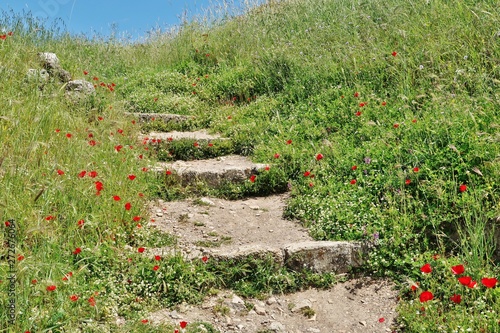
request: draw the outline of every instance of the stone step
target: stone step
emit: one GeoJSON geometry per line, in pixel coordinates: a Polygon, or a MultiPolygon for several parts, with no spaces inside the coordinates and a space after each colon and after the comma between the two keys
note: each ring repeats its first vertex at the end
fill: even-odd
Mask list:
{"type": "Polygon", "coordinates": [[[137,118],[141,122],[162,121],[165,123],[178,123],[183,122],[189,120],[195,119],[195,116],[190,116],[174,114],[151,113],[126,112],[125,115],[130,116],[137,118]]]}
{"type": "Polygon", "coordinates": [[[215,187],[219,186],[226,182],[235,183],[241,183],[249,179],[250,176],[265,168],[265,164],[254,163],[247,157],[236,155],[229,155],[212,159],[187,161],[165,162],[158,162],[151,170],[161,173],[165,173],[168,169],[178,175],[184,184],[192,184],[201,181],[205,182],[207,185],[215,187]]]}
{"type": "Polygon", "coordinates": [[[228,140],[228,138],[223,138],[218,134],[210,134],[205,130],[198,130],[200,131],[184,132],[173,131],[169,132],[150,132],[149,134],[140,136],[140,140],[145,141],[157,140],[168,141],[175,140],[188,139],[198,141],[228,140]]]}

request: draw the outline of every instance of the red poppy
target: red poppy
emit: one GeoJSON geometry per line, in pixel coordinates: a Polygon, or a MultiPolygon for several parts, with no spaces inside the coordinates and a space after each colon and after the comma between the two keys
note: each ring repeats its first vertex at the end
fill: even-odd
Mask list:
{"type": "Polygon", "coordinates": [[[357,166],[355,165],[351,167],[351,170],[355,171],[356,169],[357,171],[357,166]]]}
{"type": "Polygon", "coordinates": [[[137,177],[135,175],[131,174],[132,175],[128,175],[129,180],[133,180],[137,177]]]}
{"type": "Polygon", "coordinates": [[[148,168],[144,167],[142,169],[143,172],[147,172],[148,170],[148,168]]]}
{"type": "Polygon", "coordinates": [[[119,129],[116,131],[120,134],[123,134],[123,129],[119,129]]]}
{"type": "Polygon", "coordinates": [[[64,175],[64,171],[63,171],[59,169],[60,170],[57,170],[58,175],[64,175]]]}
{"type": "Polygon", "coordinates": [[[359,97],[359,92],[355,92],[354,95],[354,97],[357,97],[355,98],[359,97]]]}
{"type": "Polygon", "coordinates": [[[381,317],[383,318],[379,318],[378,320],[380,324],[381,323],[385,322],[385,318],[381,317]]]}
{"type": "Polygon", "coordinates": [[[477,281],[472,280],[467,286],[467,287],[471,288],[475,288],[477,285],[477,281]]]}
{"type": "Polygon", "coordinates": [[[88,301],[90,306],[94,307],[96,304],[95,299],[93,296],[89,298],[88,301]]]}
{"type": "Polygon", "coordinates": [[[155,259],[156,261],[160,261],[161,260],[161,256],[157,255],[156,254],[155,259]]]}
{"type": "Polygon", "coordinates": [[[288,145],[292,144],[292,140],[290,139],[291,140],[287,140],[286,143],[288,145]]]}
{"type": "Polygon", "coordinates": [[[73,254],[78,255],[82,251],[80,247],[76,248],[73,252],[73,254]]]}
{"type": "Polygon", "coordinates": [[[143,247],[139,247],[138,250],[139,253],[143,253],[145,250],[145,248],[143,247]]]}
{"type": "Polygon", "coordinates": [[[275,155],[274,153],[274,158],[278,159],[280,156],[279,152],[278,154],[277,152],[275,155]]]}
{"type": "Polygon", "coordinates": [[[410,288],[412,291],[416,291],[418,289],[419,285],[418,283],[415,283],[411,285],[410,288]]]}
{"type": "Polygon", "coordinates": [[[98,116],[98,120],[101,121],[105,119],[101,116],[98,116]]]}
{"type": "Polygon", "coordinates": [[[157,265],[156,264],[153,268],[154,271],[157,271],[160,267],[157,265]]]}
{"type": "Polygon", "coordinates": [[[118,145],[113,148],[118,152],[120,152],[123,147],[122,145],[118,145]]]}
{"type": "Polygon", "coordinates": [[[461,264],[451,267],[452,273],[456,275],[460,275],[460,274],[464,273],[465,269],[463,265],[461,264]]]}
{"type": "Polygon", "coordinates": [[[113,196],[114,201],[119,201],[122,199],[118,196],[113,196]]]}
{"type": "Polygon", "coordinates": [[[432,271],[431,265],[428,263],[427,263],[421,267],[420,270],[422,272],[426,274],[431,273],[432,271]]]}
{"type": "Polygon", "coordinates": [[[93,79],[94,81],[98,81],[99,80],[97,76],[96,78],[94,75],[93,79]]]}
{"type": "Polygon", "coordinates": [[[461,192],[465,192],[467,190],[467,186],[465,184],[461,184],[463,185],[460,185],[459,190],[461,192]]]}
{"type": "Polygon", "coordinates": [[[303,176],[304,174],[304,177],[309,177],[311,173],[310,171],[305,171],[307,172],[304,172],[303,176]]]}
{"type": "Polygon", "coordinates": [[[60,129],[55,129],[55,132],[58,133],[60,132],[60,129]]]}
{"type": "Polygon", "coordinates": [[[38,281],[36,279],[32,279],[31,282],[33,284],[37,284],[38,281]]]}
{"type": "Polygon", "coordinates": [[[393,126],[394,128],[398,128],[399,126],[398,122],[397,124],[396,122],[393,126]]]}
{"type": "Polygon", "coordinates": [[[7,35],[9,36],[12,36],[13,34],[13,32],[11,31],[10,32],[9,31],[7,35]]]}
{"type": "Polygon", "coordinates": [[[93,178],[97,177],[98,173],[96,171],[92,171],[90,172],[89,173],[89,177],[93,178]]]}
{"type": "Polygon", "coordinates": [[[250,179],[250,182],[254,183],[256,178],[256,175],[251,175],[249,181],[250,179]]]}
{"type": "Polygon", "coordinates": [[[469,276],[462,276],[464,277],[459,277],[458,280],[462,285],[467,286],[472,282],[472,278],[469,276]]]}
{"type": "Polygon", "coordinates": [[[0,34],[0,39],[3,40],[5,40],[7,37],[7,35],[5,34],[1,35],[0,34]]]}
{"type": "Polygon", "coordinates": [[[187,326],[187,322],[185,321],[181,321],[180,323],[180,327],[183,329],[187,326]]]}
{"type": "Polygon", "coordinates": [[[96,145],[96,141],[95,140],[91,140],[88,142],[90,146],[95,146],[96,145]]]}
{"type": "Polygon", "coordinates": [[[482,277],[481,282],[486,288],[494,288],[497,283],[498,282],[496,278],[483,278],[482,277]]]}
{"type": "Polygon", "coordinates": [[[51,215],[47,216],[45,219],[48,221],[50,221],[54,219],[55,217],[51,215]]]}
{"type": "Polygon", "coordinates": [[[410,185],[411,181],[410,179],[406,179],[405,182],[406,185],[410,185]]]}
{"type": "Polygon", "coordinates": [[[397,52],[394,51],[391,53],[393,57],[396,57],[397,56],[397,52]]]}
{"type": "Polygon", "coordinates": [[[351,185],[355,185],[357,182],[357,180],[356,179],[352,179],[350,182],[351,185]]]}
{"type": "Polygon", "coordinates": [[[171,175],[173,173],[169,170],[166,170],[165,174],[167,175],[171,175]]]}
{"type": "Polygon", "coordinates": [[[64,276],[62,279],[63,281],[67,281],[67,280],[74,275],[72,274],[74,273],[70,272],[65,275],[64,276]]]}
{"type": "Polygon", "coordinates": [[[87,71],[83,71],[84,76],[85,75],[88,75],[90,73],[87,71]]]}
{"type": "Polygon", "coordinates": [[[264,169],[265,171],[269,171],[270,170],[270,166],[266,165],[264,169]]]}
{"type": "Polygon", "coordinates": [[[357,116],[361,116],[362,113],[359,111],[354,114],[357,116]]]}
{"type": "Polygon", "coordinates": [[[429,301],[433,299],[433,295],[432,292],[428,291],[424,291],[420,294],[419,298],[421,303],[429,301]]]}
{"type": "Polygon", "coordinates": [[[8,227],[11,225],[9,221],[5,221],[5,226],[8,227]]]}
{"type": "Polygon", "coordinates": [[[363,107],[367,104],[366,103],[362,102],[360,104],[359,102],[359,107],[363,107]]]}
{"type": "Polygon", "coordinates": [[[140,321],[144,324],[148,323],[149,322],[148,319],[143,319],[140,321]]]}
{"type": "Polygon", "coordinates": [[[131,205],[128,201],[125,205],[125,209],[128,210],[132,209],[131,208],[131,205]]]}
{"type": "Polygon", "coordinates": [[[79,296],[77,295],[71,295],[70,298],[71,301],[76,302],[79,298],[79,296]]]}
{"type": "Polygon", "coordinates": [[[82,219],[78,221],[77,224],[79,228],[82,228],[83,227],[85,222],[84,221],[83,219],[82,219]]]}
{"type": "Polygon", "coordinates": [[[412,123],[416,123],[417,121],[417,119],[413,119],[412,122],[412,123]]]}
{"type": "Polygon", "coordinates": [[[141,217],[139,216],[134,216],[133,219],[136,223],[137,222],[141,220],[141,217]]]}
{"type": "Polygon", "coordinates": [[[209,142],[211,143],[208,143],[209,148],[210,147],[213,147],[213,143],[209,142]]]}
{"type": "Polygon", "coordinates": [[[203,256],[201,260],[202,260],[203,263],[206,263],[208,261],[208,257],[207,256],[203,256]]]}
{"type": "Polygon", "coordinates": [[[51,292],[55,291],[57,287],[54,285],[50,285],[46,287],[46,290],[51,292]]]}
{"type": "Polygon", "coordinates": [[[72,134],[71,133],[67,133],[66,136],[67,138],[71,138],[72,136],[72,134]]]}
{"type": "Polygon", "coordinates": [[[322,159],[323,159],[324,156],[320,153],[316,155],[316,160],[318,161],[322,159]]]}
{"type": "Polygon", "coordinates": [[[17,260],[20,261],[24,260],[26,258],[22,255],[18,255],[17,260]]]}
{"type": "Polygon", "coordinates": [[[461,295],[459,294],[454,294],[454,295],[450,297],[450,299],[453,303],[458,304],[462,303],[461,302],[461,295]]]}
{"type": "Polygon", "coordinates": [[[309,183],[309,187],[312,187],[310,188],[314,187],[314,183],[310,182],[312,183],[309,183]]]}
{"type": "Polygon", "coordinates": [[[103,183],[99,181],[97,181],[96,183],[95,181],[95,186],[97,191],[101,191],[103,188],[103,183]]]}
{"type": "Polygon", "coordinates": [[[387,103],[384,101],[380,104],[383,106],[386,106],[387,103]]]}
{"type": "Polygon", "coordinates": [[[418,167],[414,167],[413,170],[415,173],[419,172],[419,168],[418,167]]]}
{"type": "Polygon", "coordinates": [[[195,147],[199,147],[199,146],[198,142],[194,142],[193,145],[195,147]]]}

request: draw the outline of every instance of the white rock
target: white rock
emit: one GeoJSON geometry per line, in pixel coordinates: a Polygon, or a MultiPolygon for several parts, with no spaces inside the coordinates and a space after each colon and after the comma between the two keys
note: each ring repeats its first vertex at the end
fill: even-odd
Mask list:
{"type": "Polygon", "coordinates": [[[268,329],[275,332],[283,331],[285,330],[285,326],[279,322],[277,321],[272,321],[269,326],[268,329]]]}
{"type": "Polygon", "coordinates": [[[257,305],[254,306],[254,311],[259,315],[266,315],[266,311],[264,307],[257,305]]]}
{"type": "Polygon", "coordinates": [[[302,299],[296,304],[294,306],[291,311],[295,313],[307,308],[311,308],[312,306],[312,302],[307,299],[302,299]]]}

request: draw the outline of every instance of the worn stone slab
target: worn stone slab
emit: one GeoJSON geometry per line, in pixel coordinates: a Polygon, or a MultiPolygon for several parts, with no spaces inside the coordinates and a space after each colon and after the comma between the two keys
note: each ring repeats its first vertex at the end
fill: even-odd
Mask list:
{"type": "Polygon", "coordinates": [[[166,162],[160,162],[152,169],[158,172],[164,172],[167,170],[174,171],[182,179],[183,183],[189,184],[200,180],[205,182],[210,186],[218,186],[225,182],[240,183],[248,179],[254,173],[265,168],[266,164],[253,163],[249,158],[236,155],[230,155],[228,156],[205,160],[186,161],[166,162]]]}
{"type": "Polygon", "coordinates": [[[281,266],[285,265],[284,264],[284,254],[282,248],[276,248],[267,246],[264,244],[250,244],[232,248],[228,248],[220,250],[214,249],[209,250],[209,253],[212,258],[216,260],[230,260],[241,261],[251,257],[258,259],[266,259],[269,257],[273,258],[274,261],[281,266]]]}
{"type": "Polygon", "coordinates": [[[200,131],[184,132],[173,131],[171,132],[152,132],[147,135],[141,135],[141,140],[152,139],[159,139],[164,141],[171,140],[189,139],[196,140],[221,140],[219,139],[227,140],[227,138],[223,138],[218,134],[210,134],[205,130],[198,130],[200,131]]]}
{"type": "Polygon", "coordinates": [[[300,270],[306,268],[318,273],[334,272],[338,274],[348,272],[351,267],[356,267],[362,265],[362,256],[365,250],[361,243],[356,242],[338,241],[309,241],[287,245],[284,249],[285,264],[289,269],[300,270]]]}
{"type": "Polygon", "coordinates": [[[194,116],[190,116],[173,114],[153,113],[126,112],[125,115],[135,117],[141,122],[162,121],[166,123],[172,122],[177,123],[196,118],[194,116]]]}

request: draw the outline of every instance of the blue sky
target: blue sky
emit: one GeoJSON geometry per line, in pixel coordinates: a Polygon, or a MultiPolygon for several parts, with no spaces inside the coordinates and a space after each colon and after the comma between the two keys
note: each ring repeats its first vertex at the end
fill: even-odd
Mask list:
{"type": "Polygon", "coordinates": [[[67,30],[73,34],[83,34],[90,37],[94,35],[109,36],[114,24],[118,37],[130,35],[134,40],[146,36],[148,31],[156,27],[164,30],[180,23],[183,16],[187,14],[189,18],[206,12],[208,8],[216,9],[221,7],[224,1],[234,7],[242,6],[245,0],[116,0],[0,0],[0,9],[8,11],[22,12],[22,9],[31,11],[35,16],[49,20],[60,19],[65,22],[67,30]]]}

